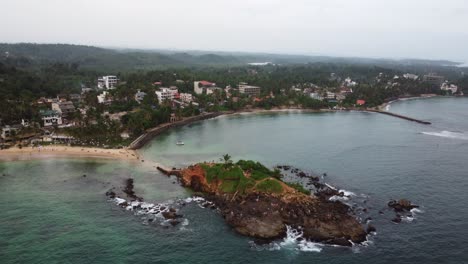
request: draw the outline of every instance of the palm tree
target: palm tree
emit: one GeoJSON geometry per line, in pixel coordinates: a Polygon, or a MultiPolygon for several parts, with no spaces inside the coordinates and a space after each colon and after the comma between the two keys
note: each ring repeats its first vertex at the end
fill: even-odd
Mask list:
{"type": "Polygon", "coordinates": [[[229,154],[225,154],[225,156],[224,154],[220,160],[224,162],[224,167],[227,168],[231,166],[233,162],[231,159],[231,156],[229,154]]]}

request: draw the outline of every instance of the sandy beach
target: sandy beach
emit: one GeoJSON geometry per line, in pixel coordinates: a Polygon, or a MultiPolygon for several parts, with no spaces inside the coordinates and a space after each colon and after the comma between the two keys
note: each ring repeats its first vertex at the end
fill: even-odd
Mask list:
{"type": "Polygon", "coordinates": [[[15,147],[3,150],[0,150],[0,161],[30,160],[38,159],[59,158],[90,158],[111,159],[115,160],[138,161],[139,157],[138,153],[132,150],[126,149],[106,149],[87,147],[75,147],[55,145],[49,145],[51,146],[35,147],[27,147],[19,148],[15,147]]]}

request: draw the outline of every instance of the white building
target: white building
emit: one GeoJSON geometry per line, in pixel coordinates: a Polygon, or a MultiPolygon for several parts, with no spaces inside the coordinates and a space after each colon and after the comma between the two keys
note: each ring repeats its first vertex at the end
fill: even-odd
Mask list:
{"type": "Polygon", "coordinates": [[[332,92],[328,92],[327,90],[326,94],[326,98],[329,99],[335,99],[336,98],[336,94],[332,92]]]}
{"type": "Polygon", "coordinates": [[[204,91],[207,91],[207,88],[216,86],[216,84],[208,81],[195,81],[194,84],[194,92],[197,94],[203,94],[204,91]]]}
{"type": "Polygon", "coordinates": [[[98,88],[102,89],[104,88],[108,89],[112,89],[116,87],[118,84],[119,80],[116,76],[110,75],[108,76],[103,76],[98,78],[98,88]]]}
{"type": "Polygon", "coordinates": [[[135,99],[140,105],[141,103],[146,95],[148,95],[144,92],[141,92],[139,89],[138,91],[135,95],[135,99]]]}
{"type": "Polygon", "coordinates": [[[41,117],[43,121],[44,127],[46,127],[56,125],[62,125],[63,121],[62,122],[62,118],[59,112],[54,110],[46,110],[44,111],[40,111],[41,117]]]}
{"type": "Polygon", "coordinates": [[[15,136],[18,133],[18,129],[14,127],[9,126],[7,125],[1,129],[1,138],[4,140],[8,140],[15,136]]]}
{"type": "Polygon", "coordinates": [[[193,101],[193,97],[192,94],[188,93],[180,93],[180,100],[183,102],[187,103],[191,103],[193,101]]]}
{"type": "Polygon", "coordinates": [[[241,94],[254,95],[260,95],[261,89],[260,87],[256,86],[249,85],[245,84],[239,84],[238,87],[239,91],[241,94]]]}
{"type": "Polygon", "coordinates": [[[456,93],[458,90],[458,86],[457,86],[453,84],[449,84],[448,82],[444,82],[441,86],[441,88],[439,89],[446,91],[451,91],[452,94],[456,93]]]}
{"type": "Polygon", "coordinates": [[[158,98],[158,100],[160,103],[167,100],[171,101],[177,97],[178,95],[178,89],[176,88],[160,88],[160,90],[155,92],[158,98]]]}
{"type": "Polygon", "coordinates": [[[323,97],[318,93],[310,93],[309,96],[314,99],[319,100],[323,100],[323,97]]]}
{"type": "Polygon", "coordinates": [[[403,73],[403,77],[406,79],[412,80],[415,81],[419,78],[419,76],[414,74],[408,73],[404,74],[403,73]]]}
{"type": "Polygon", "coordinates": [[[357,85],[357,82],[353,81],[352,80],[350,77],[348,77],[344,80],[343,84],[344,86],[349,87],[353,87],[357,85]]]}
{"type": "Polygon", "coordinates": [[[113,101],[112,96],[108,93],[110,92],[105,91],[104,90],[101,94],[97,95],[98,103],[101,104],[109,104],[113,101]]]}

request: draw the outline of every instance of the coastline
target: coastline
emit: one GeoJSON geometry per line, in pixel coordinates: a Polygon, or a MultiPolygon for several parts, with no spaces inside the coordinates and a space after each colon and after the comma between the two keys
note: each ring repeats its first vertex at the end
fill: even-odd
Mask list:
{"type": "Polygon", "coordinates": [[[441,97],[441,95],[433,94],[425,94],[425,95],[406,97],[400,97],[396,99],[382,104],[376,107],[379,111],[389,111],[389,109],[391,105],[392,104],[399,101],[411,100],[424,99],[437,97],[441,97]]]}
{"type": "Polygon", "coordinates": [[[127,149],[108,149],[85,147],[75,147],[60,145],[51,145],[39,148],[37,147],[24,147],[20,149],[16,147],[0,150],[0,161],[14,161],[37,160],[52,158],[90,158],[101,159],[122,160],[131,162],[135,162],[139,161],[139,154],[133,150],[127,149]]]}

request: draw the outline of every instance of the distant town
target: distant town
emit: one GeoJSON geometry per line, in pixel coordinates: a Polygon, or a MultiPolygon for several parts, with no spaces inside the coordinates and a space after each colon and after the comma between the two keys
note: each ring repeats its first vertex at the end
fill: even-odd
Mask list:
{"type": "MultiPolygon", "coordinates": [[[[80,83],[80,89],[64,89],[47,85],[46,89],[62,91],[48,96],[40,96],[40,92],[36,93],[24,92],[44,80],[39,79],[27,85],[19,84],[24,91],[15,97],[11,96],[2,102],[5,109],[1,115],[1,148],[7,148],[14,145],[39,145],[59,143],[84,146],[113,147],[124,147],[147,130],[162,124],[178,122],[186,118],[215,112],[238,111],[249,111],[257,109],[308,109],[334,111],[357,109],[377,109],[387,102],[403,97],[437,95],[454,96],[463,96],[463,89],[459,87],[457,81],[429,71],[422,73],[403,72],[390,69],[367,66],[353,66],[345,71],[342,66],[314,65],[278,65],[271,63],[253,63],[244,66],[190,69],[182,68],[96,76],[94,72],[80,71],[79,65],[69,64],[52,64],[47,66],[47,74],[58,72],[54,78],[69,80],[75,78],[75,83],[80,83]]],[[[29,71],[21,72],[21,67],[10,67],[5,63],[0,69],[0,85],[9,88],[14,87],[20,78],[32,79],[38,77],[28,77],[29,71]]],[[[5,53],[4,58],[11,59],[11,53],[5,53]]],[[[65,80],[56,85],[64,88],[65,80]]]]}

